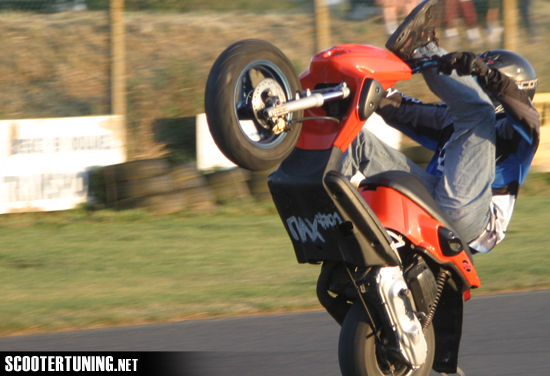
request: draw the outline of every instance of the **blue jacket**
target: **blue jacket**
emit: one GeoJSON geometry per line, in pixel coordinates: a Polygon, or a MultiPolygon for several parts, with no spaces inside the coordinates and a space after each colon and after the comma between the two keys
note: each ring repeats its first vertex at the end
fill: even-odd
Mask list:
{"type": "MultiPolygon", "coordinates": [[[[519,189],[526,177],[539,143],[540,131],[540,117],[526,92],[518,88],[514,81],[494,69],[489,80],[479,81],[483,88],[495,101],[496,120],[495,124],[497,131],[495,164],[495,179],[492,185],[494,209],[495,214],[482,242],[475,242],[470,246],[481,252],[487,252],[503,238],[510,219],[519,189]]],[[[427,104],[396,91],[391,91],[382,99],[378,113],[389,125],[399,130],[423,146],[435,152],[426,169],[431,174],[440,176],[445,162],[445,145],[453,133],[453,117],[447,110],[446,104],[427,104]]]]}

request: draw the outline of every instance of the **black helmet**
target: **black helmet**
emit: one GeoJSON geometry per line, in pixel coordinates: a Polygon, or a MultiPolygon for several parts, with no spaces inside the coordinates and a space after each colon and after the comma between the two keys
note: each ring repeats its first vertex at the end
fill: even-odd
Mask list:
{"type": "Polygon", "coordinates": [[[491,50],[478,55],[491,69],[497,69],[503,74],[514,80],[520,88],[524,89],[530,98],[533,99],[538,82],[538,80],[534,69],[528,61],[520,55],[511,51],[501,50],[491,50]]]}

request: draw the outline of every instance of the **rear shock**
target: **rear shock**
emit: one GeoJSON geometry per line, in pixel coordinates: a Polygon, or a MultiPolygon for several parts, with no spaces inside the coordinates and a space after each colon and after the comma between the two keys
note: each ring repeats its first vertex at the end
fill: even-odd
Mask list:
{"type": "Polygon", "coordinates": [[[436,280],[437,292],[435,298],[429,313],[423,321],[422,325],[424,333],[431,324],[440,299],[442,295],[445,284],[450,275],[449,271],[443,270],[438,273],[436,280]]]}

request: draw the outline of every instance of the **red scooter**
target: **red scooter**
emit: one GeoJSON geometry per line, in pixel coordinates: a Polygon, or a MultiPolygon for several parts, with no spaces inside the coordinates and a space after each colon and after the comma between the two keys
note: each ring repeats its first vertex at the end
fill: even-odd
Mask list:
{"type": "Polygon", "coordinates": [[[438,372],[456,373],[463,318],[463,302],[469,298],[470,289],[480,286],[468,245],[462,240],[422,183],[409,173],[390,171],[367,177],[356,189],[338,170],[341,156],[376,109],[385,91],[399,81],[410,79],[413,72],[433,63],[429,61],[413,68],[391,53],[376,47],[352,44],[335,46],[314,56],[308,69],[298,77],[291,63],[281,51],[266,41],[250,39],[235,43],[223,52],[212,67],[206,87],[205,106],[209,127],[215,142],[228,159],[247,170],[277,169],[269,176],[268,183],[276,207],[291,240],[299,263],[322,264],[317,286],[318,301],[342,327],[339,342],[339,362],[343,376],[368,375],[429,375],[431,368],[438,372]]]}

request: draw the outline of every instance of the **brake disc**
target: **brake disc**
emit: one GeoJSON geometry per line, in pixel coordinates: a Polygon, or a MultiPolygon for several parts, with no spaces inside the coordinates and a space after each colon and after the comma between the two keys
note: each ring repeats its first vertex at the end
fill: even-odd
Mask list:
{"type": "MultiPolygon", "coordinates": [[[[251,102],[254,115],[258,123],[263,127],[270,130],[279,131],[274,129],[273,125],[268,123],[267,119],[264,118],[263,114],[263,110],[267,107],[279,104],[286,102],[286,98],[285,91],[277,81],[271,78],[266,78],[259,82],[255,88],[253,93],[251,102]]],[[[280,118],[274,125],[278,128],[280,127],[280,118]]]]}

